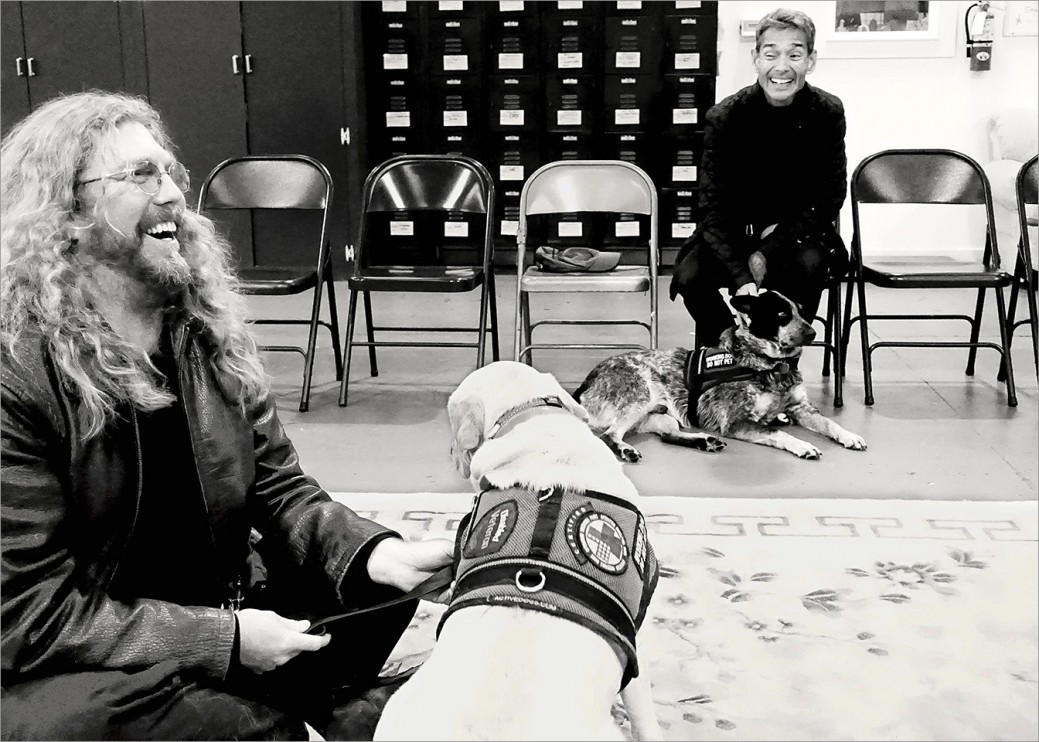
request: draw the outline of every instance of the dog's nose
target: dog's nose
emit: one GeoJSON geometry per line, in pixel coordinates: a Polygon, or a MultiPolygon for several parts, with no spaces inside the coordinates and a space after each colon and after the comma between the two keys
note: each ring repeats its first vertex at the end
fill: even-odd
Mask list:
{"type": "Polygon", "coordinates": [[[807,325],[804,332],[804,343],[809,343],[815,340],[817,334],[815,329],[811,325],[807,325]]]}

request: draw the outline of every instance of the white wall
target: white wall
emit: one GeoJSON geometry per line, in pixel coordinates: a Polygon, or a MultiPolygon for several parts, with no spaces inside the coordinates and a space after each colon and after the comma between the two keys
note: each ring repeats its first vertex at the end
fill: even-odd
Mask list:
{"type": "MultiPolygon", "coordinates": [[[[994,46],[990,71],[970,72],[962,17],[973,2],[958,0],[942,2],[944,13],[956,6],[955,28],[956,38],[951,57],[856,59],[826,57],[825,45],[821,45],[817,67],[808,81],[840,97],[846,108],[848,129],[846,141],[850,174],[861,159],[879,150],[896,147],[940,147],[958,150],[985,164],[989,159],[987,119],[1002,107],[1039,107],[1039,36],[1003,36],[1003,13],[998,11],[994,24],[994,46]]],[[[743,2],[724,0],[719,3],[719,49],[718,100],[756,80],[750,57],[754,38],[740,38],[740,19],[756,20],[779,6],[805,10],[821,28],[835,3],[786,0],[743,2]]],[[[963,222],[945,215],[946,228],[937,232],[913,228],[915,220],[906,219],[903,229],[889,235],[886,251],[898,254],[941,254],[959,258],[966,257],[955,245],[965,229],[963,222]]],[[[846,204],[841,216],[842,234],[851,241],[851,213],[846,204]]],[[[1001,254],[1006,255],[1010,246],[1001,246],[1001,254]]]]}

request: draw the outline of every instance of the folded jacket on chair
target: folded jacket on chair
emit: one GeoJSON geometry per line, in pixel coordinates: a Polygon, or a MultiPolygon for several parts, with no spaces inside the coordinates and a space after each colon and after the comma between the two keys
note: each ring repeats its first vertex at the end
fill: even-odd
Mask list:
{"type": "Polygon", "coordinates": [[[575,247],[562,249],[545,246],[539,246],[535,252],[535,262],[542,271],[567,273],[582,272],[609,272],[618,266],[621,256],[619,252],[600,251],[591,248],[575,247]]]}

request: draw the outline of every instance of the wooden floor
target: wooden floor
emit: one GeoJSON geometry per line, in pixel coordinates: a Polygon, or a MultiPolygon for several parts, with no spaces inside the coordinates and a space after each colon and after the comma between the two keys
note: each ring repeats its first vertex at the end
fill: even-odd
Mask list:
{"type": "MultiPolygon", "coordinates": [[[[843,408],[834,409],[832,380],[821,377],[821,348],[809,348],[801,365],[813,400],[823,413],[868,440],[869,451],[853,453],[803,430],[792,430],[824,451],[821,461],[805,461],[780,451],[733,440],[722,453],[708,454],[664,444],[648,435],[631,438],[644,454],[643,461],[625,468],[644,496],[922,499],[1039,501],[1039,395],[1027,328],[1021,327],[1015,337],[1013,356],[1019,406],[1008,407],[1004,385],[996,380],[998,356],[993,350],[980,350],[975,377],[964,376],[966,349],[880,349],[874,353],[875,405],[865,407],[857,330],[851,342],[843,408]]],[[[469,486],[450,466],[446,399],[459,381],[475,368],[475,351],[468,349],[379,349],[379,377],[371,378],[364,348],[354,355],[348,406],[340,409],[329,334],[322,329],[309,413],[297,412],[302,370],[300,355],[267,353],[268,371],[274,376],[280,416],[299,452],[303,468],[330,492],[466,492],[469,486]]],[[[377,324],[476,323],[478,293],[451,295],[373,295],[377,324]]],[[[973,311],[974,292],[953,290],[935,293],[869,288],[870,311],[973,311]]],[[[649,304],[643,294],[616,299],[557,297],[551,304],[531,302],[535,320],[543,307],[589,317],[638,312],[649,304]]],[[[600,351],[545,351],[534,357],[537,368],[554,373],[566,389],[574,389],[604,353],[600,351]]],[[[693,347],[692,324],[681,305],[667,300],[667,277],[661,277],[660,347],[693,347]]],[[[887,322],[870,325],[873,337],[966,338],[966,323],[887,322]]],[[[502,359],[512,359],[515,277],[499,274],[497,290],[502,359]]],[[[310,297],[290,298],[250,297],[250,306],[260,316],[308,316],[310,297]]],[[[256,328],[267,342],[303,341],[303,329],[256,328]]],[[[340,321],[345,329],[349,293],[342,282],[336,285],[340,321]]],[[[999,341],[990,300],[983,337],[999,341]]],[[[640,342],[644,335],[606,330],[610,335],[640,342]]]]}

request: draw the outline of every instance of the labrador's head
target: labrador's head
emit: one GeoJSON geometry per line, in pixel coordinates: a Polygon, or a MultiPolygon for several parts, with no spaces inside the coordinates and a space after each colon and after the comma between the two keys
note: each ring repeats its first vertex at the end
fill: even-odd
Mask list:
{"type": "Polygon", "coordinates": [[[540,372],[528,365],[511,361],[497,361],[475,370],[464,379],[450,396],[448,402],[448,413],[452,436],[451,456],[457,471],[465,478],[470,478],[470,460],[483,443],[487,432],[501,416],[513,408],[538,397],[555,396],[578,418],[586,422],[589,418],[587,411],[566,392],[552,374],[540,372]]]}

